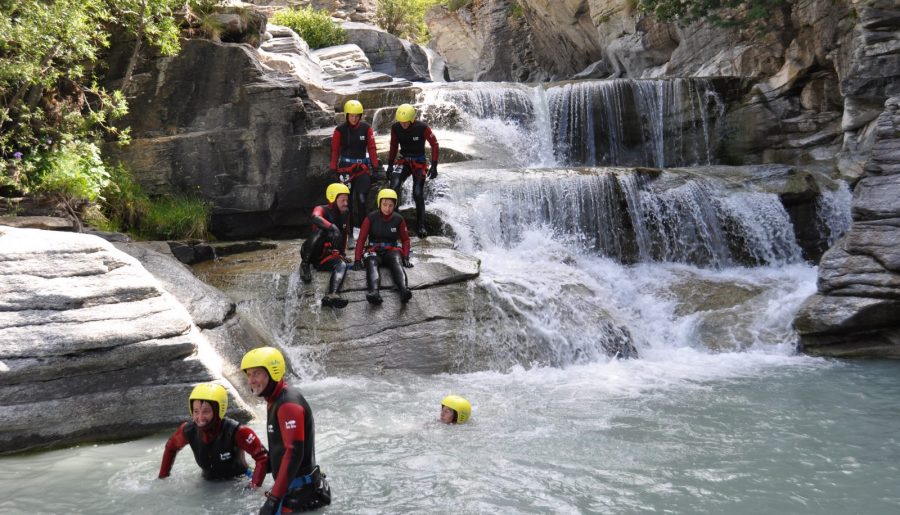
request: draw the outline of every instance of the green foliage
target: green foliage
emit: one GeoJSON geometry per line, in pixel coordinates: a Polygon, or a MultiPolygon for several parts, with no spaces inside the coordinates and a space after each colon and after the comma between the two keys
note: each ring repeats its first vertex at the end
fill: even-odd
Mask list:
{"type": "Polygon", "coordinates": [[[472,3],[472,0],[441,0],[441,4],[445,5],[452,13],[462,8],[467,7],[472,3]]]}
{"type": "Polygon", "coordinates": [[[441,2],[441,0],[377,0],[375,21],[378,25],[393,35],[418,43],[426,43],[429,37],[427,26],[424,21],[427,10],[441,2]]]}
{"type": "Polygon", "coordinates": [[[180,195],[169,197],[151,198],[124,167],[120,165],[111,168],[111,179],[103,192],[102,215],[94,218],[91,222],[100,229],[121,232],[127,232],[136,238],[157,240],[164,239],[174,239],[207,238],[210,215],[209,205],[203,200],[187,195],[180,195]]]}
{"type": "Polygon", "coordinates": [[[143,214],[137,235],[147,239],[205,239],[208,235],[208,223],[210,212],[208,204],[203,200],[188,196],[177,196],[154,199],[150,204],[149,209],[143,214]]]}
{"type": "Polygon", "coordinates": [[[766,20],[771,17],[772,13],[786,5],[791,0],[639,0],[638,7],[642,11],[652,13],[661,21],[679,21],[690,23],[705,19],[717,26],[738,28],[747,27],[754,27],[758,30],[764,30],[766,20]]]}
{"type": "Polygon", "coordinates": [[[522,19],[524,16],[524,9],[522,5],[516,1],[510,5],[509,12],[510,17],[514,19],[522,19]]]}
{"type": "Polygon", "coordinates": [[[306,8],[298,8],[277,12],[272,19],[272,23],[289,27],[293,30],[314,49],[343,44],[347,41],[346,31],[338,24],[332,20],[327,10],[317,10],[308,5],[306,8]]]}
{"type": "Polygon", "coordinates": [[[54,150],[27,161],[26,166],[29,172],[25,184],[27,192],[41,193],[58,199],[71,206],[81,202],[92,202],[98,200],[110,177],[101,158],[99,149],[94,144],[81,141],[65,142],[54,150]]]}

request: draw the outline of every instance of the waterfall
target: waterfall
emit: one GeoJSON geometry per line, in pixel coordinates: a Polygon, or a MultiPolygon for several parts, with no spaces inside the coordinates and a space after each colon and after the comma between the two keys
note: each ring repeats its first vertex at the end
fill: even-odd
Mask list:
{"type": "Polygon", "coordinates": [[[817,229],[827,243],[827,247],[831,247],[834,243],[849,231],[852,224],[852,214],[851,210],[852,194],[846,182],[840,181],[835,189],[824,188],[816,201],[817,221],[817,229]]]}
{"type": "Polygon", "coordinates": [[[643,80],[616,79],[532,86],[502,83],[451,84],[425,88],[418,101],[426,106],[428,122],[438,126],[453,125],[457,120],[435,106],[450,106],[458,112],[462,129],[494,147],[500,154],[512,156],[512,164],[524,167],[563,165],[681,166],[713,163],[720,138],[718,120],[724,114],[724,104],[710,81],[702,79],[643,80]]]}
{"type": "MultiPolygon", "coordinates": [[[[773,265],[799,262],[802,258],[789,217],[776,194],[728,191],[714,177],[678,176],[675,172],[655,173],[629,170],[599,169],[592,171],[560,169],[551,171],[533,171],[519,174],[520,180],[483,182],[473,179],[482,192],[465,215],[470,227],[476,227],[469,245],[474,249],[517,246],[527,231],[540,230],[552,233],[554,237],[624,263],[647,262],[681,262],[700,266],[773,265]]],[[[490,172],[496,179],[502,172],[490,172]]]]}

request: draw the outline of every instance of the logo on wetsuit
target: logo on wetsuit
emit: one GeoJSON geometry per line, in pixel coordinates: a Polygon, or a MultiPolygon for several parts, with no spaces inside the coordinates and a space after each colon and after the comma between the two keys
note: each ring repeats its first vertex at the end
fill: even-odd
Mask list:
{"type": "Polygon", "coordinates": [[[296,421],[294,420],[289,420],[285,422],[285,428],[288,429],[295,429],[296,427],[296,421]]]}
{"type": "Polygon", "coordinates": [[[223,453],[220,453],[220,461],[229,461],[231,458],[231,452],[227,452],[223,453]]]}

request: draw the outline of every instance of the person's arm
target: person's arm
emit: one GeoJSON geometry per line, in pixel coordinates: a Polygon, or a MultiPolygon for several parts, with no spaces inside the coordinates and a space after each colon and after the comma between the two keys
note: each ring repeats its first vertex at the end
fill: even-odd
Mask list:
{"type": "Polygon", "coordinates": [[[329,168],[332,170],[337,170],[338,160],[340,155],[341,143],[341,136],[340,131],[336,128],[332,134],[331,147],[331,156],[329,168]]]}
{"type": "Polygon", "coordinates": [[[374,170],[379,168],[379,161],[378,161],[376,145],[373,131],[370,125],[367,131],[367,144],[369,157],[374,170]]]}
{"type": "Polygon", "coordinates": [[[391,165],[394,163],[397,153],[399,144],[397,135],[396,131],[394,127],[392,127],[391,130],[389,153],[387,165],[391,165]]]}
{"type": "Polygon", "coordinates": [[[361,261],[370,228],[370,222],[367,215],[363,220],[357,240],[356,244],[354,261],[361,261]]]}
{"type": "Polygon", "coordinates": [[[290,483],[296,476],[304,457],[305,425],[305,412],[302,406],[292,403],[286,403],[280,406],[276,415],[281,433],[282,441],[285,451],[281,461],[275,484],[270,494],[282,500],[290,483]]]}
{"type": "Polygon", "coordinates": [[[407,226],[406,220],[401,218],[401,222],[399,226],[399,233],[402,244],[402,255],[405,259],[409,257],[410,249],[410,239],[407,226]]]}
{"type": "Polygon", "coordinates": [[[236,445],[251,456],[255,462],[255,467],[251,481],[251,485],[256,488],[260,487],[268,470],[268,453],[258,437],[252,429],[247,426],[241,425],[235,433],[234,440],[236,445]]]}
{"type": "Polygon", "coordinates": [[[431,131],[430,127],[426,127],[424,133],[425,139],[429,142],[431,150],[431,161],[434,163],[438,162],[439,158],[439,147],[437,139],[433,132],[431,131]]]}
{"type": "Polygon", "coordinates": [[[158,478],[164,478],[169,477],[176,455],[180,450],[189,444],[189,443],[183,432],[186,422],[183,422],[169,439],[166,443],[164,453],[159,472],[158,478]]]}
{"type": "Polygon", "coordinates": [[[334,225],[325,218],[326,214],[324,209],[320,206],[316,206],[313,210],[311,216],[313,224],[323,230],[328,230],[334,225]]]}

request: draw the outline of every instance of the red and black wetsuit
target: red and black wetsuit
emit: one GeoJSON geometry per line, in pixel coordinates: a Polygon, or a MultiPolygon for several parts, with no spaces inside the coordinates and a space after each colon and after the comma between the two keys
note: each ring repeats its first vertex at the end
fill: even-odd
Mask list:
{"type": "Polygon", "coordinates": [[[371,170],[379,167],[374,135],[371,126],[361,120],[357,125],[350,125],[348,121],[336,127],[332,135],[330,169],[336,171],[340,174],[349,174],[351,178],[349,186],[351,190],[350,203],[350,220],[355,223],[353,212],[363,214],[368,206],[368,196],[371,185],[371,170]],[[354,207],[355,202],[358,206],[354,207]]]}
{"type": "Polygon", "coordinates": [[[283,500],[282,508],[284,512],[315,508],[316,497],[312,495],[318,478],[311,477],[316,467],[314,436],[314,422],[311,408],[299,390],[289,386],[282,380],[277,383],[271,394],[266,397],[267,405],[267,426],[271,468],[275,483],[271,490],[272,495],[283,500]],[[310,482],[305,482],[303,478],[310,478],[310,482]],[[306,483],[301,486],[296,483],[306,483]]]}
{"type": "Polygon", "coordinates": [[[251,482],[254,486],[260,487],[268,470],[269,455],[254,431],[232,419],[225,417],[223,421],[210,423],[215,426],[215,430],[205,430],[197,427],[193,421],[184,422],[167,441],[159,474],[160,479],[169,476],[177,453],[186,446],[190,445],[197,463],[202,468],[204,479],[229,479],[246,474],[248,468],[243,453],[247,452],[256,461],[251,482]]]}
{"type": "Polygon", "coordinates": [[[363,259],[365,250],[368,293],[377,294],[380,286],[379,266],[387,266],[390,272],[395,285],[401,293],[408,290],[407,278],[401,263],[401,257],[409,259],[410,241],[406,221],[402,216],[395,212],[388,216],[384,216],[379,209],[371,212],[363,221],[360,231],[355,252],[355,262],[363,259]]]}
{"type": "Polygon", "coordinates": [[[311,236],[302,244],[300,253],[302,262],[312,264],[318,270],[332,270],[329,287],[329,293],[337,293],[343,282],[346,270],[344,259],[349,229],[349,213],[341,213],[335,204],[327,204],[315,207],[312,213],[313,228],[311,236]],[[331,227],[335,227],[340,231],[340,235],[336,240],[331,237],[331,227]]]}
{"type": "Polygon", "coordinates": [[[390,148],[388,160],[388,164],[393,164],[399,147],[402,164],[402,169],[395,172],[391,178],[390,187],[400,195],[402,190],[402,185],[409,176],[413,175],[413,196],[416,208],[417,229],[421,231],[424,227],[425,203],[424,187],[428,165],[425,156],[425,142],[428,141],[431,149],[431,163],[438,163],[439,150],[438,141],[428,125],[420,121],[415,121],[405,130],[399,122],[394,123],[391,128],[390,148]]]}

